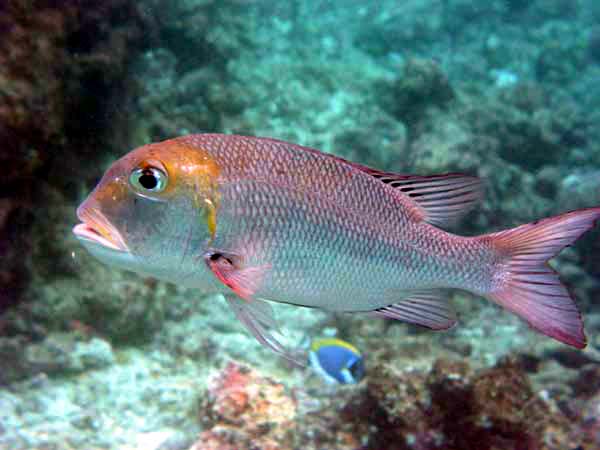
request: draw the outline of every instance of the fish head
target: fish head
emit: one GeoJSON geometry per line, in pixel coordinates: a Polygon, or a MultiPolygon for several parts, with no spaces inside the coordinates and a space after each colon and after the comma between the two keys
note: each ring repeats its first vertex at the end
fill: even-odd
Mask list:
{"type": "Polygon", "coordinates": [[[216,226],[216,209],[218,205],[217,179],[219,172],[217,165],[209,153],[175,139],[139,147],[115,162],[105,173],[99,183],[77,210],[77,215],[81,223],[74,227],[73,232],[90,253],[105,263],[175,283],[193,259],[197,265],[202,251],[214,237],[216,226]]]}

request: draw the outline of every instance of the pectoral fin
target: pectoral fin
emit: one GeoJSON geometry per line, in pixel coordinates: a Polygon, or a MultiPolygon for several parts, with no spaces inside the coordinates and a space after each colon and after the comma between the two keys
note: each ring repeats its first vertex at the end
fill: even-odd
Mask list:
{"type": "Polygon", "coordinates": [[[205,262],[218,279],[225,285],[230,288],[235,295],[226,295],[229,304],[237,317],[262,345],[274,351],[289,360],[300,365],[304,365],[294,358],[291,354],[280,342],[275,335],[282,335],[275,319],[273,311],[268,303],[255,297],[266,272],[272,266],[268,265],[252,266],[245,266],[243,259],[240,255],[212,252],[205,255],[205,262]]]}
{"type": "Polygon", "coordinates": [[[274,351],[289,360],[299,365],[305,365],[299,361],[281,344],[276,335],[282,335],[275,319],[273,311],[269,304],[264,301],[255,299],[245,300],[235,296],[229,295],[227,300],[236,316],[246,327],[262,345],[274,351]]]}
{"type": "Polygon", "coordinates": [[[205,254],[205,261],[207,265],[218,279],[240,297],[246,300],[250,300],[258,290],[266,272],[270,267],[269,265],[255,266],[245,266],[242,257],[238,255],[215,252],[205,254]]]}

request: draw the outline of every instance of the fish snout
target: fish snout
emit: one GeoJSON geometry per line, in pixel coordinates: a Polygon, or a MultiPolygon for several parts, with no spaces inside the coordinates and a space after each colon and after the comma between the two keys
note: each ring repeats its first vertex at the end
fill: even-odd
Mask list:
{"type": "Polygon", "coordinates": [[[89,198],[77,208],[77,216],[81,222],[73,228],[73,232],[78,239],[104,247],[113,250],[123,252],[128,252],[129,250],[122,235],[119,231],[106,217],[102,212],[99,207],[92,199],[89,198]]]}

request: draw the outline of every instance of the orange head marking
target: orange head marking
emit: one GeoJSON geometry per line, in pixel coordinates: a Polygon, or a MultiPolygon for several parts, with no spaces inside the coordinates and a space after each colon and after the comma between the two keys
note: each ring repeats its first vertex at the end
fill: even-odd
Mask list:
{"type": "Polygon", "coordinates": [[[135,167],[142,170],[155,168],[164,171],[168,177],[168,181],[157,197],[166,199],[183,189],[194,188],[202,192],[206,192],[212,189],[216,183],[219,173],[219,167],[209,153],[202,149],[185,143],[177,139],[173,139],[162,142],[144,146],[131,153],[129,157],[136,160],[135,167]]]}
{"type": "Polygon", "coordinates": [[[214,238],[216,231],[216,224],[217,210],[219,202],[217,184],[219,173],[219,167],[210,154],[201,148],[190,145],[177,139],[173,139],[162,142],[143,146],[129,156],[135,159],[135,167],[131,173],[130,185],[141,195],[161,201],[183,193],[191,195],[196,208],[203,211],[210,236],[214,238]],[[160,179],[164,174],[164,182],[160,179]]]}

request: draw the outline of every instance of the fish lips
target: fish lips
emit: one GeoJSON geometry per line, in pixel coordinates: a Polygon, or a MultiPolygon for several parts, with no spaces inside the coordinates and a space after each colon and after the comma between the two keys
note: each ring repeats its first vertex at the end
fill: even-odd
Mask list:
{"type": "Polygon", "coordinates": [[[77,211],[77,216],[82,221],[73,228],[73,232],[78,239],[89,249],[98,247],[115,252],[129,253],[129,249],[120,233],[105,217],[99,210],[95,209],[79,207],[77,211]]]}

